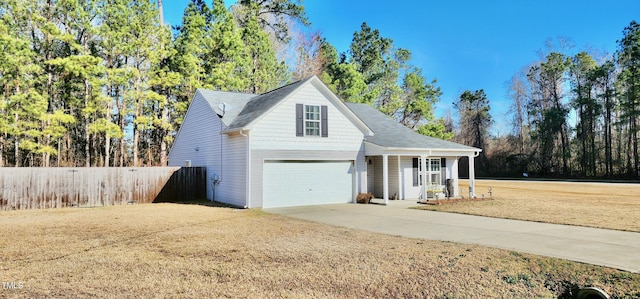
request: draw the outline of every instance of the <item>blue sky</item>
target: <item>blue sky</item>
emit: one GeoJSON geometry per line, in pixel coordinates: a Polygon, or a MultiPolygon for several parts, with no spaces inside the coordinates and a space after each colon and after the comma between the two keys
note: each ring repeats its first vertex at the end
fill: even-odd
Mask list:
{"type": "MultiPolygon", "coordinates": [[[[354,33],[364,21],[371,27],[379,30],[382,36],[393,39],[395,46],[410,50],[413,54],[411,63],[423,70],[423,74],[428,80],[436,78],[444,94],[435,111],[440,116],[453,109],[452,104],[463,90],[484,89],[491,103],[491,113],[496,121],[493,131],[498,134],[507,133],[506,114],[510,105],[506,83],[519,70],[538,59],[538,51],[544,49],[546,40],[561,37],[569,38],[575,46],[570,53],[591,49],[601,52],[613,53],[616,49],[616,41],[621,38],[623,29],[633,20],[640,21],[640,0],[597,1],[593,0],[537,0],[493,0],[423,1],[305,0],[303,4],[313,30],[319,30],[339,52],[347,51],[354,33]]],[[[165,21],[174,25],[180,22],[184,8],[190,0],[164,0],[165,21]]],[[[225,0],[228,6],[236,1],[225,0]]]]}

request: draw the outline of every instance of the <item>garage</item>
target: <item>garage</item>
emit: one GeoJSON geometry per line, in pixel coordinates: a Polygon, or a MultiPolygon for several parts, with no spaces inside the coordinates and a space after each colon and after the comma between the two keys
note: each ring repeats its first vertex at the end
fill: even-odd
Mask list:
{"type": "Polygon", "coordinates": [[[263,175],[263,208],[273,208],[278,207],[346,203],[352,202],[353,187],[352,166],[352,161],[283,161],[268,160],[264,162],[263,175]]]}

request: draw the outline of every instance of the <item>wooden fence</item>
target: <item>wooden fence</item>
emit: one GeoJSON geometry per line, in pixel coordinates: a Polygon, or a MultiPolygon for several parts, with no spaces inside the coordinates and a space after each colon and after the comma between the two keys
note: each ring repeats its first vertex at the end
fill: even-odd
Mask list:
{"type": "Polygon", "coordinates": [[[142,167],[120,168],[109,167],[105,168],[50,168],[34,167],[32,168],[0,168],[0,210],[51,208],[57,208],[73,206],[84,207],[115,205],[133,203],[150,203],[156,201],[181,201],[205,197],[206,181],[205,167],[142,167]]]}

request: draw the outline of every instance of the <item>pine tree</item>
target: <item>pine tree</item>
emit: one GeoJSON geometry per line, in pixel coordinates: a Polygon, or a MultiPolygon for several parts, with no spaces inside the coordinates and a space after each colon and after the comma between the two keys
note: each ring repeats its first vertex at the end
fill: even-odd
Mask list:
{"type": "Polygon", "coordinates": [[[250,17],[242,33],[242,39],[245,43],[250,61],[249,62],[249,83],[246,91],[258,94],[263,93],[283,85],[288,81],[289,77],[288,71],[286,65],[282,62],[278,61],[276,54],[272,47],[268,34],[258,26],[257,17],[250,17]]]}
{"type": "Polygon", "coordinates": [[[640,24],[633,20],[623,31],[623,38],[618,41],[619,48],[616,54],[621,72],[618,80],[621,86],[621,103],[623,110],[622,119],[628,124],[627,145],[628,145],[627,170],[628,174],[636,178],[640,177],[640,160],[638,136],[639,135],[638,120],[640,117],[640,24]]]}
{"type": "Polygon", "coordinates": [[[227,10],[222,0],[214,0],[213,15],[213,21],[211,36],[209,40],[208,54],[206,63],[211,66],[209,68],[208,85],[217,90],[234,91],[240,91],[247,90],[249,83],[248,71],[249,69],[249,63],[247,50],[242,40],[241,33],[231,12],[227,10]]]}

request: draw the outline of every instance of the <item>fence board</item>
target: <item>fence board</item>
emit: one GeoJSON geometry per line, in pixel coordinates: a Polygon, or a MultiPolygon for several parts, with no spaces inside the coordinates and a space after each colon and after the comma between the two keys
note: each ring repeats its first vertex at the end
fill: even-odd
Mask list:
{"type": "Polygon", "coordinates": [[[24,168],[0,168],[0,210],[50,208],[57,208],[73,206],[88,207],[126,204],[131,203],[150,203],[156,201],[181,201],[205,197],[206,181],[205,169],[200,167],[139,167],[119,168],[115,167],[99,168],[46,168],[38,167],[24,168]]]}

